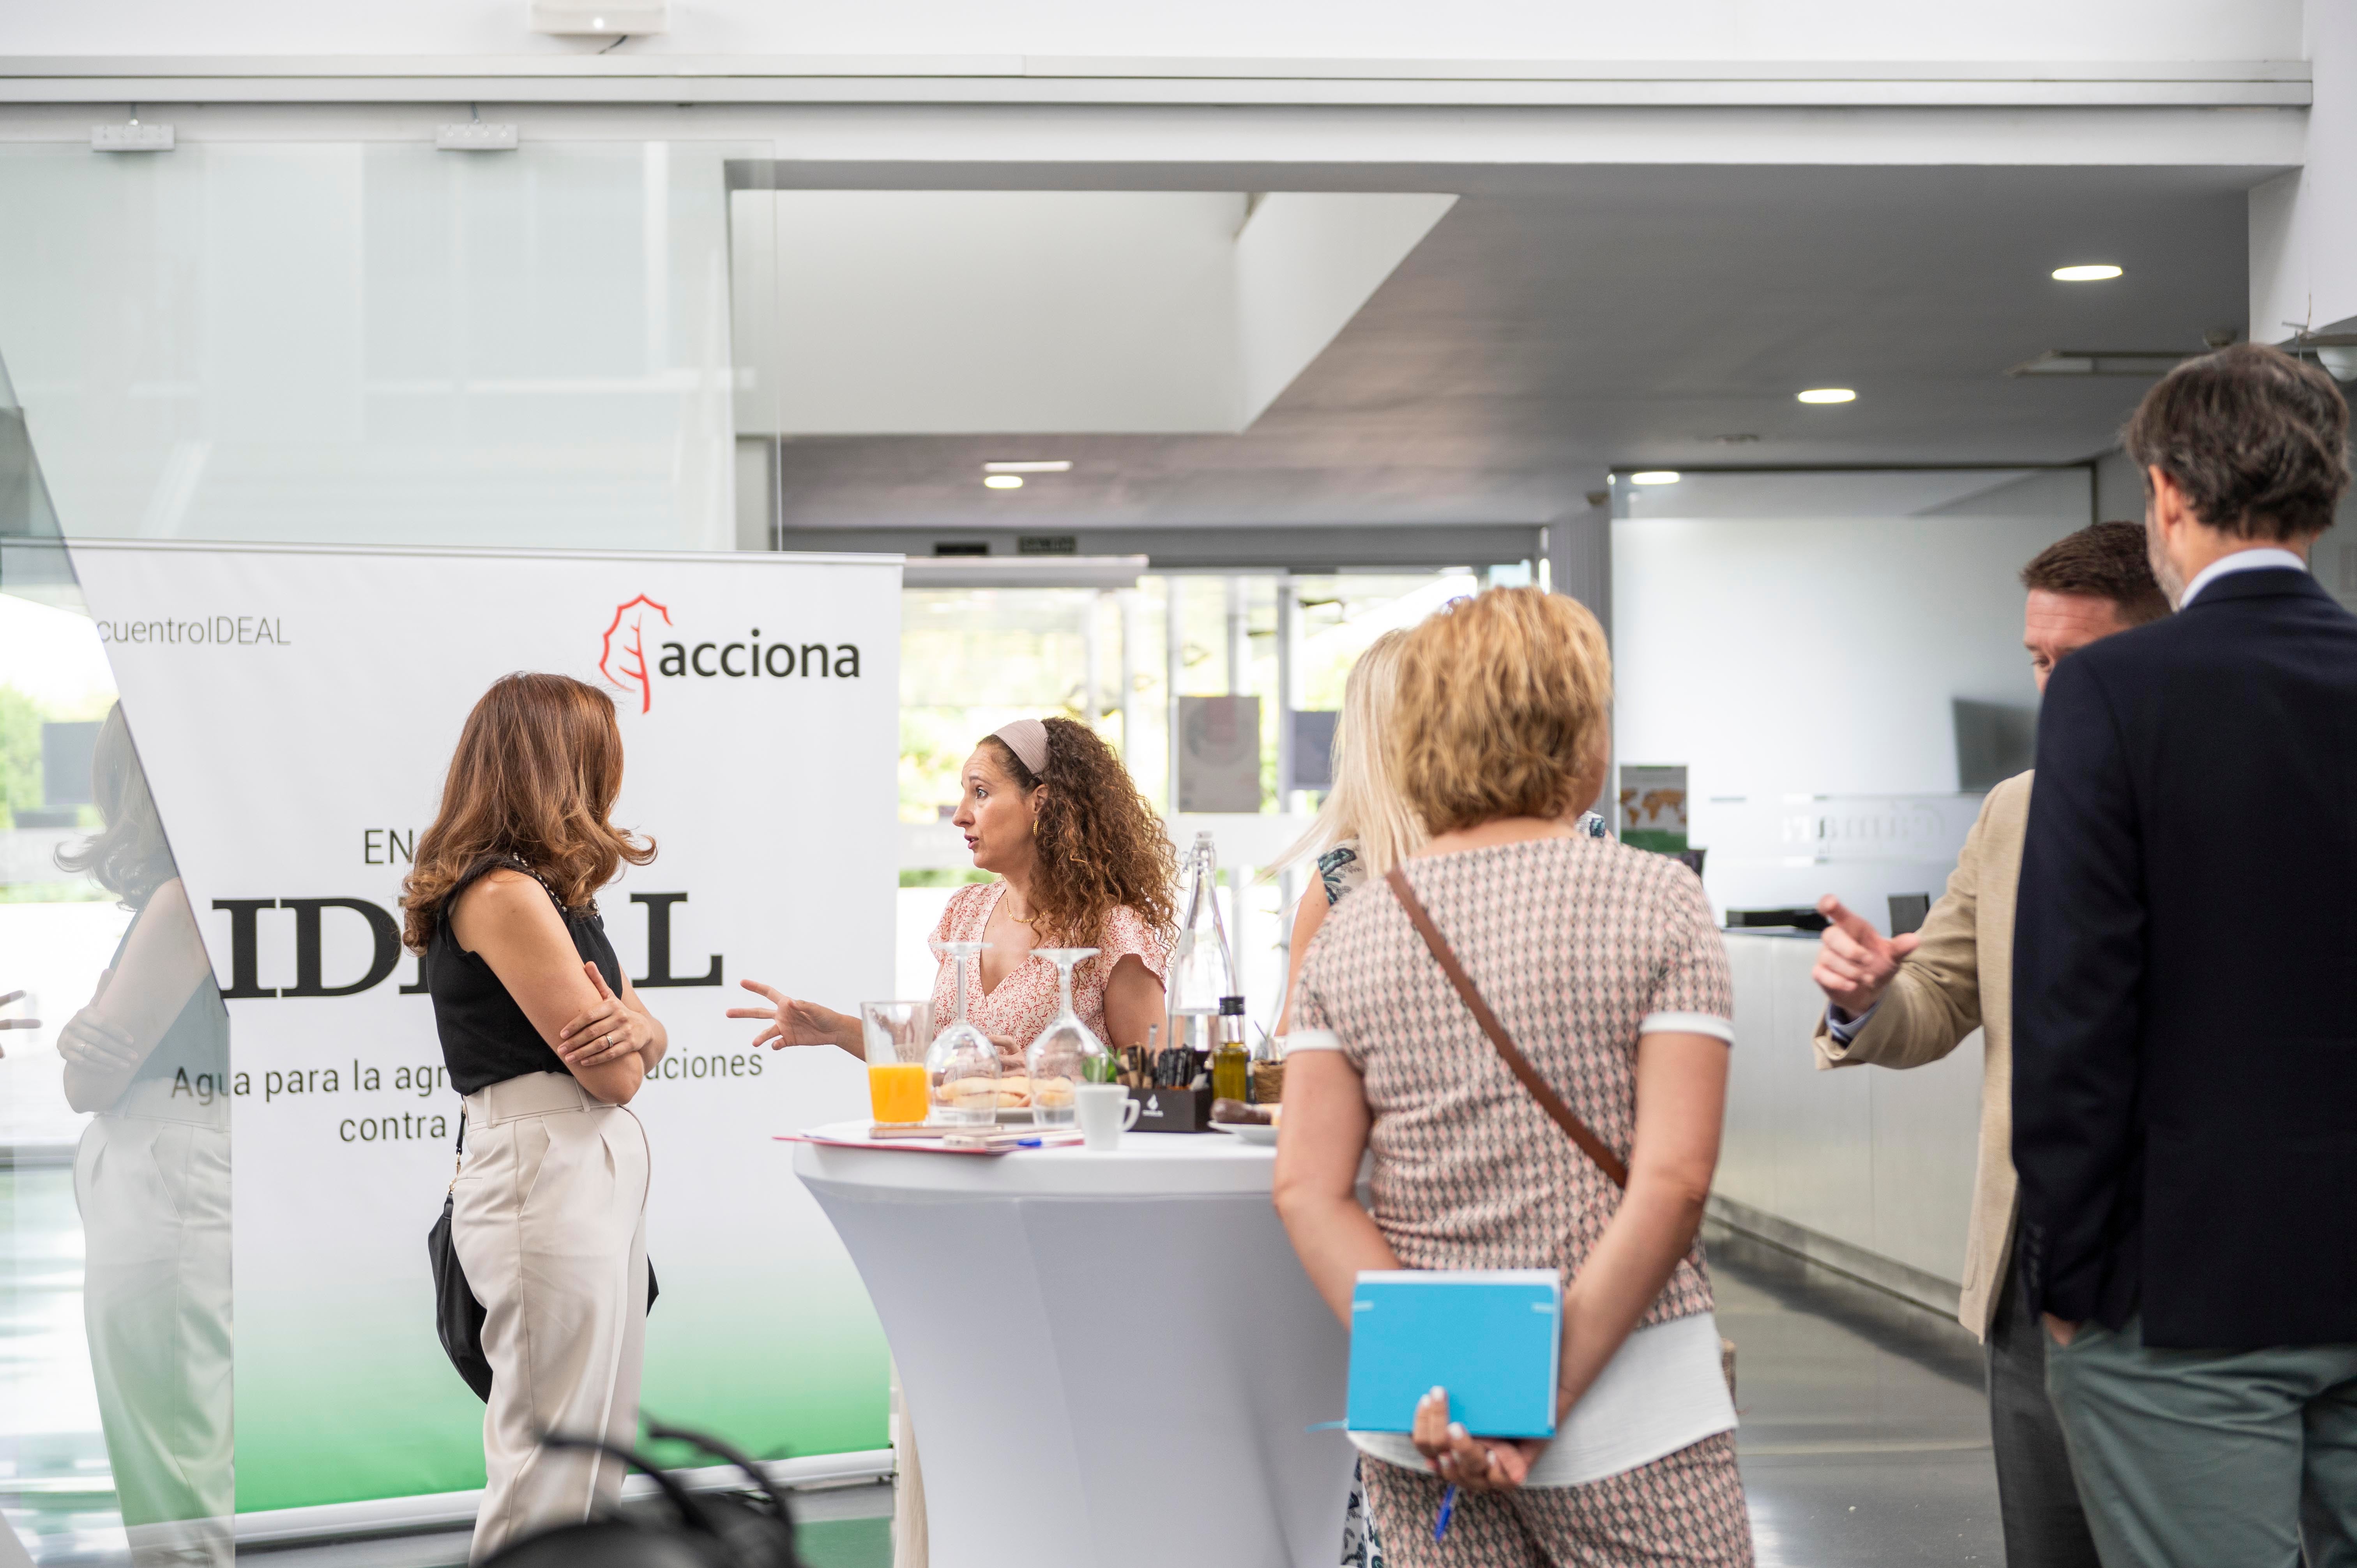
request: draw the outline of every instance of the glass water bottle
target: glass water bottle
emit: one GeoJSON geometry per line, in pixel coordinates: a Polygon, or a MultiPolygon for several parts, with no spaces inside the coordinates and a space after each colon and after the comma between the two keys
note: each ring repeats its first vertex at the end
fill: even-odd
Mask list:
{"type": "MultiPolygon", "coordinates": [[[[1216,1044],[1211,1020],[1221,1015],[1225,999],[1240,995],[1231,950],[1216,895],[1217,862],[1212,833],[1200,832],[1187,857],[1182,890],[1180,926],[1169,969],[1168,1043],[1208,1055],[1216,1044]]],[[[1241,1021],[1241,999],[1236,1009],[1241,1021]]]]}

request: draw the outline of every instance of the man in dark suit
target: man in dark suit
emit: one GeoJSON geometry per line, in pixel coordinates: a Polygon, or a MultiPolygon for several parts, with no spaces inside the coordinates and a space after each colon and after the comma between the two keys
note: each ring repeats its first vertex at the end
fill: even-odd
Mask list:
{"type": "Polygon", "coordinates": [[[2148,393],[2125,434],[2148,489],[2147,525],[2157,575],[2181,613],[2089,646],[2058,666],[2044,697],[2015,930],[2013,1153],[2020,1181],[2023,1287],[2050,1335],[2048,1375],[2097,1546],[2107,1567],[2286,1568],[2306,1550],[2311,1565],[2357,1563],[2357,622],[2311,577],[2306,558],[2348,486],[2346,404],[2322,371],[2271,348],[2243,344],[2180,365],[2148,393]]]}

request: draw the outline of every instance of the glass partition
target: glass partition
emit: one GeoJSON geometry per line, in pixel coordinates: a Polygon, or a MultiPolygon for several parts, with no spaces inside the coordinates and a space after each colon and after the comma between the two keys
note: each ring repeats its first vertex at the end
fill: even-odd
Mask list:
{"type": "Polygon", "coordinates": [[[0,147],[0,200],[12,237],[0,250],[0,340],[41,453],[60,527],[71,537],[713,549],[736,543],[725,160],[738,147],[724,143],[532,143],[500,156],[442,153],[423,143],[285,144],[192,143],[161,156],[104,156],[58,145],[0,147]]]}
{"type": "MultiPolygon", "coordinates": [[[[1275,402],[1446,209],[1448,198],[1225,193],[781,192],[780,147],[727,141],[533,141],[504,154],[445,154],[417,141],[189,142],[166,156],[104,156],[56,143],[0,148],[0,1316],[16,1333],[0,1368],[0,1509],[39,1562],[226,1561],[240,1517],[301,1509],[323,1532],[480,1484],[471,1402],[455,1381],[406,1394],[378,1475],[305,1466],[305,1391],[249,1354],[244,1470],[231,1461],[230,1015],[261,991],[231,950],[270,898],[191,908],[64,542],[113,540],[695,552],[790,544],[789,513],[877,532],[942,503],[905,472],[946,462],[974,490],[1006,443],[1234,439],[1275,402]]],[[[1065,714],[1098,727],[1182,838],[1174,757],[1184,698],[1256,697],[1258,787],[1215,821],[1252,1017],[1273,1026],[1285,966],[1286,900],[1304,881],[1263,875],[1318,801],[1284,771],[1292,711],[1339,708],[1349,665],[1373,638],[1489,581],[1526,580],[1529,562],[1429,571],[1150,571],[1125,586],[909,588],[900,607],[899,949],[904,995],[931,984],[921,938],[971,862],[944,822],[974,740],[1016,714],[1065,714]]],[[[358,940],[365,912],[333,882],[299,887],[268,918],[317,984],[321,941],[358,940]],[[317,906],[352,917],[322,940],[317,906]]],[[[414,1300],[390,1303],[387,1367],[409,1367],[429,1331],[422,1267],[414,1300]]],[[[394,823],[361,861],[381,894],[410,823],[394,823]]],[[[686,1386],[658,1335],[650,1337],[649,1388],[686,1386]]],[[[352,969],[416,995],[408,960],[352,969]]],[[[192,880],[203,880],[201,822],[183,842],[192,880]]],[[[1095,475],[1109,516],[1124,506],[1118,474],[1095,475]]],[[[273,1145],[249,1126],[248,1176],[273,1145]]],[[[417,1187],[421,1233],[440,1176],[417,1187]]]]}
{"type": "Polygon", "coordinates": [[[0,369],[0,1315],[13,1338],[0,1372],[0,1506],[37,1561],[229,1562],[233,1511],[228,1017],[101,644],[64,558],[33,443],[0,369]]]}

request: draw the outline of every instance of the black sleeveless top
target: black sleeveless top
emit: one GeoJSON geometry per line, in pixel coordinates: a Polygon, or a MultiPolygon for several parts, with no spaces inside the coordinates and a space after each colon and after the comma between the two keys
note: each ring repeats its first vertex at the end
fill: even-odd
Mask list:
{"type": "Polygon", "coordinates": [[[465,1096],[495,1083],[535,1072],[567,1073],[570,1069],[544,1039],[481,956],[461,949],[451,930],[448,913],[461,895],[481,876],[495,869],[511,869],[534,876],[558,906],[580,958],[595,962],[614,995],[621,995],[622,979],[619,962],[594,903],[585,909],[565,909],[554,888],[521,860],[490,857],[469,871],[443,898],[423,962],[424,975],[452,1087],[465,1096]]]}

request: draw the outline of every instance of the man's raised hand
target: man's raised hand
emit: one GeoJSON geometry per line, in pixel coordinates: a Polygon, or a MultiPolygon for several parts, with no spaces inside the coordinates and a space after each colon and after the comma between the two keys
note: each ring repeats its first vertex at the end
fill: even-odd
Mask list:
{"type": "Polygon", "coordinates": [[[1905,958],[1915,950],[1920,938],[1912,933],[1888,939],[1830,894],[1819,900],[1816,908],[1833,922],[1822,933],[1818,957],[1813,971],[1813,978],[1844,1018],[1855,1018],[1878,1004],[1905,958]]]}

